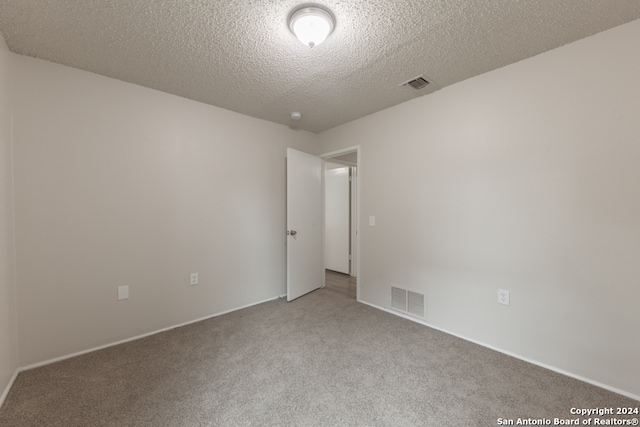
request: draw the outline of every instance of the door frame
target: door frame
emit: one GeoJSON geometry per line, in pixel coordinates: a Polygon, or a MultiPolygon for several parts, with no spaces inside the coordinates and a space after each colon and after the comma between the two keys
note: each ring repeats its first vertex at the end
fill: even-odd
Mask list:
{"type": "MultiPolygon", "coordinates": [[[[338,157],[342,155],[355,152],[356,154],[357,171],[356,184],[356,211],[355,226],[357,231],[356,236],[355,252],[356,264],[355,268],[356,272],[356,300],[360,301],[362,279],[360,270],[361,258],[360,254],[361,240],[360,220],[361,212],[360,206],[361,202],[362,161],[360,145],[356,145],[333,151],[319,155],[319,157],[325,161],[329,160],[334,157],[338,157]]],[[[324,252],[324,245],[325,243],[323,238],[323,254],[324,252]]]]}

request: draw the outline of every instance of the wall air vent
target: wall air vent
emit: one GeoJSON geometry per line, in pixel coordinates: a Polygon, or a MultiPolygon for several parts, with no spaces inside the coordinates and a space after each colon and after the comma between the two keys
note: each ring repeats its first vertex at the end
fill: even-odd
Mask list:
{"type": "Polygon", "coordinates": [[[410,86],[415,89],[419,90],[424,88],[430,84],[430,82],[426,80],[423,76],[420,76],[401,84],[400,86],[410,86]]]}
{"type": "Polygon", "coordinates": [[[398,310],[406,311],[407,305],[407,291],[403,289],[392,287],[392,296],[391,307],[398,310]]]}
{"type": "Polygon", "coordinates": [[[408,292],[408,298],[407,311],[412,314],[420,317],[424,317],[424,311],[425,307],[424,302],[424,296],[425,295],[409,291],[408,292]]]}
{"type": "Polygon", "coordinates": [[[426,318],[425,311],[425,298],[424,294],[417,293],[392,286],[391,289],[391,308],[406,313],[423,318],[426,318]]]}

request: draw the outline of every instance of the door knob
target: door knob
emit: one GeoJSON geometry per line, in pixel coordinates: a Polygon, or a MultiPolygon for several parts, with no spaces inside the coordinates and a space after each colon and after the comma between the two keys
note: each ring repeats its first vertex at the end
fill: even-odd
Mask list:
{"type": "Polygon", "coordinates": [[[293,236],[297,235],[297,231],[293,230],[291,230],[290,233],[291,236],[293,236]]]}

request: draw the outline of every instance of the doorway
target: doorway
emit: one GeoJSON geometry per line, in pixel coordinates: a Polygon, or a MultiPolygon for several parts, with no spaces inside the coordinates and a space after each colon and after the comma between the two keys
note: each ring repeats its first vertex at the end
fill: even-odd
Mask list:
{"type": "MultiPolygon", "coordinates": [[[[334,161],[350,162],[355,165],[353,170],[357,172],[353,175],[351,213],[353,224],[350,228],[351,265],[349,275],[344,275],[350,279],[360,276],[359,248],[360,244],[359,222],[360,200],[360,178],[362,167],[360,159],[360,147],[356,146],[326,154],[320,157],[299,151],[291,148],[287,148],[287,217],[286,242],[287,264],[287,301],[291,301],[314,290],[326,285],[324,263],[324,159],[337,159],[334,161]]],[[[356,280],[356,300],[360,301],[360,288],[361,280],[356,280]]]]}
{"type": "Polygon", "coordinates": [[[320,157],[325,161],[325,226],[324,247],[325,273],[325,286],[359,299],[359,229],[359,160],[360,147],[356,146],[324,154],[320,157]]]}

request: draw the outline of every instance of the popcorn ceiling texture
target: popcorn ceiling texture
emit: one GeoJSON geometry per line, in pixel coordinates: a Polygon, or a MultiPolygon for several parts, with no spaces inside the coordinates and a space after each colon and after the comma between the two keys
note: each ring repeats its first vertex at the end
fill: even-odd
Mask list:
{"type": "Polygon", "coordinates": [[[639,18],[640,4],[637,0],[444,0],[420,1],[378,0],[356,1],[325,0],[321,2],[335,13],[338,22],[334,33],[321,45],[311,49],[297,41],[287,27],[287,16],[301,3],[293,0],[189,1],[131,0],[0,0],[0,31],[13,52],[59,63],[199,101],[248,115],[314,132],[320,132],[455,83],[639,18]],[[422,74],[434,83],[420,91],[397,85],[422,74]],[[302,111],[302,119],[294,123],[290,117],[292,111],[302,111]]]}

